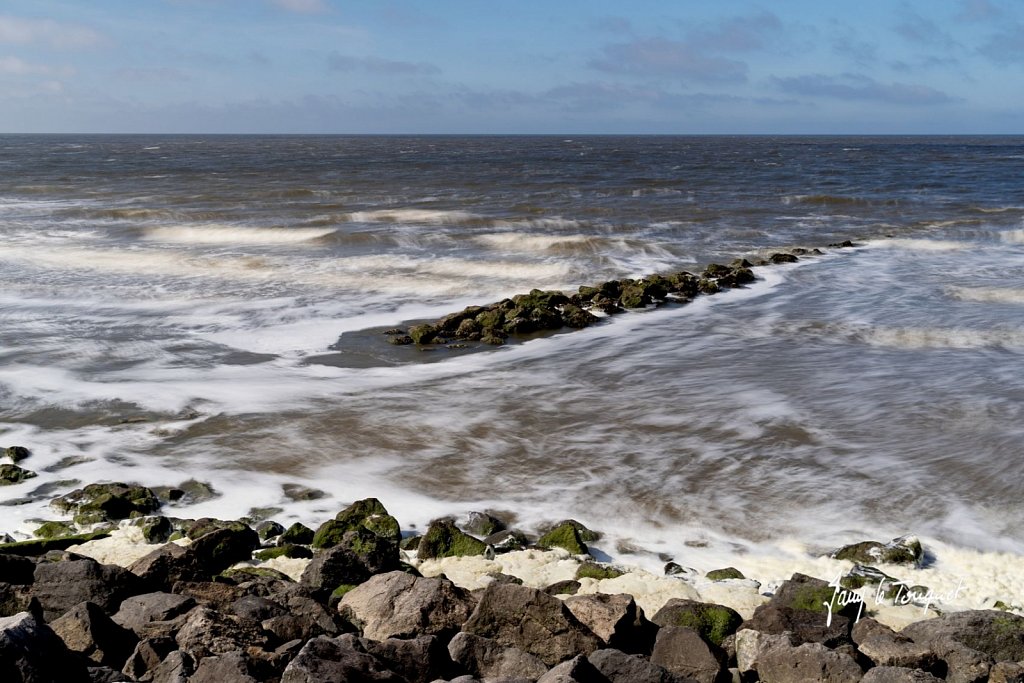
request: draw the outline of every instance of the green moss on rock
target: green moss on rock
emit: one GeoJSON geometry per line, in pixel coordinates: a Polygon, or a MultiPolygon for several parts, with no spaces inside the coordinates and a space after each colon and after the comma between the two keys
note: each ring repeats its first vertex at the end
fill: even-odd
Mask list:
{"type": "Polygon", "coordinates": [[[417,549],[417,554],[420,559],[426,559],[459,556],[470,556],[483,555],[486,551],[487,545],[457,528],[451,520],[439,520],[432,523],[425,534],[420,539],[417,549]]]}
{"type": "Polygon", "coordinates": [[[732,567],[728,567],[726,568],[718,569],[707,572],[706,578],[712,581],[719,581],[733,579],[744,579],[745,577],[740,571],[732,567]]]}
{"type": "Polygon", "coordinates": [[[0,464],[0,486],[7,485],[12,485],[20,483],[28,479],[36,477],[36,473],[13,464],[0,464]]]}
{"type": "Polygon", "coordinates": [[[14,463],[17,463],[29,457],[31,453],[28,449],[22,446],[9,446],[4,449],[4,455],[14,463]]]}
{"type": "Polygon", "coordinates": [[[105,531],[73,535],[52,539],[42,539],[0,544],[0,554],[8,554],[26,556],[38,556],[43,555],[52,550],[64,550],[71,546],[108,537],[109,533],[105,531]]]}
{"type": "Polygon", "coordinates": [[[578,580],[584,578],[589,578],[598,580],[613,579],[623,575],[623,572],[608,566],[601,565],[594,562],[584,562],[578,567],[575,577],[578,580]]]}
{"type": "Polygon", "coordinates": [[[743,620],[737,612],[727,606],[681,599],[671,599],[653,616],[652,621],[660,627],[678,626],[690,628],[715,645],[720,646],[725,638],[736,632],[743,620]]]}
{"type": "Polygon", "coordinates": [[[279,557],[292,558],[311,558],[313,554],[312,551],[304,546],[291,544],[286,544],[257,551],[253,556],[260,561],[265,561],[279,557]]]}
{"type": "Polygon", "coordinates": [[[539,538],[537,542],[538,546],[545,549],[562,548],[576,555],[588,553],[588,549],[581,537],[579,530],[571,522],[567,521],[560,524],[539,538]]]}
{"type": "Polygon", "coordinates": [[[77,523],[87,523],[86,520],[99,521],[111,521],[149,514],[157,510],[160,504],[152,490],[146,487],[119,483],[91,484],[53,500],[52,505],[56,508],[75,515],[77,523]]]}
{"type": "Polygon", "coordinates": [[[38,538],[43,539],[51,539],[74,535],[78,530],[72,525],[66,522],[60,521],[47,521],[40,526],[34,531],[34,535],[38,538]]]}
{"type": "Polygon", "coordinates": [[[315,534],[313,530],[300,523],[296,522],[286,529],[277,539],[278,544],[295,544],[308,545],[313,541],[315,534]]]}

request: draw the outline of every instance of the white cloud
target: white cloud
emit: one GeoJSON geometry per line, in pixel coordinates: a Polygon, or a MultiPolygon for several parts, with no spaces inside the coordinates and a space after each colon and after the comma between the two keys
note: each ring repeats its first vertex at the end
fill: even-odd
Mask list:
{"type": "Polygon", "coordinates": [[[94,46],[102,42],[102,37],[97,31],[85,26],[58,22],[47,19],[30,19],[0,14],[0,43],[25,44],[44,43],[56,48],[71,49],[94,46]]]}
{"type": "Polygon", "coordinates": [[[271,0],[272,4],[289,11],[310,14],[326,12],[329,8],[325,0],[271,0]]]}
{"type": "Polygon", "coordinates": [[[17,57],[8,56],[6,57],[0,57],[0,74],[21,76],[30,75],[62,76],[64,77],[73,75],[73,70],[68,67],[55,67],[27,62],[17,57]]]}

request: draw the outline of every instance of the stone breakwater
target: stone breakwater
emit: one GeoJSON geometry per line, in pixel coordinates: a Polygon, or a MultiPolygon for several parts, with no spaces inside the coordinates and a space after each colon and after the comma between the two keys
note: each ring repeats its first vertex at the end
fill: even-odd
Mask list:
{"type": "MultiPolygon", "coordinates": [[[[531,335],[586,328],[601,321],[605,317],[623,312],[628,309],[642,309],[653,305],[684,304],[699,296],[715,294],[733,288],[742,287],[756,280],[751,267],[756,266],[797,262],[801,256],[822,254],[821,249],[796,248],[772,252],[762,257],[740,258],[727,265],[711,263],[699,274],[683,271],[667,275],[654,274],[638,279],[610,280],[594,286],[580,286],[574,294],[537,289],[483,306],[471,306],[435,321],[416,324],[406,329],[394,328],[383,331],[388,342],[394,345],[443,346],[452,349],[466,348],[469,344],[500,346],[510,340],[531,335]]],[[[829,245],[829,248],[855,247],[851,241],[829,245]]]]}
{"type": "MultiPolygon", "coordinates": [[[[297,523],[287,528],[254,512],[242,520],[170,518],[159,514],[166,502],[190,495],[184,488],[107,483],[90,485],[54,499],[52,506],[68,519],[41,523],[34,539],[0,544],[0,681],[151,681],[158,683],[377,681],[417,683],[446,680],[643,683],[746,681],[1024,681],[1024,617],[999,609],[936,613],[936,596],[912,579],[928,555],[916,537],[856,543],[830,553],[849,570],[832,581],[796,573],[770,591],[731,567],[701,573],[666,558],[663,576],[596,561],[589,546],[600,542],[600,534],[571,519],[534,533],[517,529],[499,514],[473,513],[463,520],[437,519],[421,535],[410,535],[376,498],[356,501],[314,529],[297,523]],[[896,631],[872,617],[881,598],[933,616],[896,631]]],[[[27,460],[28,449],[7,449],[9,459],[27,460]]]]}

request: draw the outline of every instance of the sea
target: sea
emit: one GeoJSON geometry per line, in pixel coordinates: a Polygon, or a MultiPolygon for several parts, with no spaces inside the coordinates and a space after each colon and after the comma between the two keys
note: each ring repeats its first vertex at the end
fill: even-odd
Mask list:
{"type": "Polygon", "coordinates": [[[40,520],[59,518],[48,500],[90,482],[123,481],[155,486],[198,480],[217,491],[212,500],[165,510],[171,516],[235,518],[266,507],[280,523],[320,523],[355,499],[377,496],[410,532],[441,516],[497,510],[527,532],[570,517],[606,534],[594,547],[599,558],[659,567],[668,559],[702,570],[785,548],[821,553],[849,542],[916,534],[926,542],[1019,566],[1024,547],[1024,137],[294,136],[72,136],[0,136],[0,446],[23,445],[33,452],[22,464],[38,477],[0,489],[1,530],[23,539],[40,520]],[[389,345],[379,332],[537,289],[567,291],[613,279],[688,270],[794,247],[822,250],[791,264],[755,267],[756,283],[693,302],[625,312],[585,330],[542,336],[487,350],[389,345]]]}

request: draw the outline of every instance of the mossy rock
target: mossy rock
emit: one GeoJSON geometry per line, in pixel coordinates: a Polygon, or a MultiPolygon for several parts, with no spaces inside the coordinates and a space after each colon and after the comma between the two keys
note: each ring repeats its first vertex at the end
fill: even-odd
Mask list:
{"type": "Polygon", "coordinates": [[[215,579],[224,578],[236,583],[242,583],[256,579],[265,578],[284,581],[290,583],[294,583],[293,579],[282,572],[272,569],[264,567],[243,566],[230,568],[218,575],[215,579]]]}
{"type": "Polygon", "coordinates": [[[146,542],[150,544],[163,543],[168,541],[173,531],[173,526],[171,522],[167,517],[161,516],[153,516],[138,519],[134,523],[141,528],[142,534],[146,542]]]}
{"type": "Polygon", "coordinates": [[[8,464],[0,464],[0,486],[18,484],[28,479],[36,477],[36,473],[16,465],[8,464]]]}
{"type": "Polygon", "coordinates": [[[300,523],[296,522],[281,533],[277,540],[278,544],[294,544],[309,545],[314,539],[315,533],[312,529],[300,523]]]}
{"type": "Polygon", "coordinates": [[[727,266],[715,263],[710,263],[705,269],[702,274],[702,277],[707,278],[719,278],[727,276],[732,273],[732,269],[727,266]]]}
{"type": "Polygon", "coordinates": [[[842,594],[833,586],[823,580],[798,573],[794,573],[791,578],[780,585],[770,603],[775,606],[824,614],[830,609],[833,614],[840,614],[855,618],[861,607],[856,601],[845,605],[839,604],[842,594]]]}
{"type": "Polygon", "coordinates": [[[700,278],[697,283],[697,291],[702,294],[712,295],[720,292],[721,288],[715,280],[711,280],[704,278],[700,278]]]}
{"type": "Polygon", "coordinates": [[[719,647],[725,638],[735,633],[744,620],[735,610],[723,605],[680,599],[671,599],[652,617],[652,621],[660,627],[687,627],[697,632],[702,638],[719,647]]]}
{"type": "Polygon", "coordinates": [[[474,535],[484,537],[490,536],[498,532],[506,529],[506,525],[499,519],[485,512],[478,512],[474,511],[469,513],[466,521],[462,526],[463,530],[474,535]]]}
{"type": "Polygon", "coordinates": [[[47,521],[37,528],[34,532],[34,536],[41,539],[51,539],[74,535],[79,531],[71,524],[61,521],[47,521]]]}
{"type": "Polygon", "coordinates": [[[541,590],[550,595],[576,595],[582,586],[578,580],[563,580],[550,585],[541,590]]]}
{"type": "Polygon", "coordinates": [[[646,289],[642,284],[630,284],[623,288],[619,301],[620,305],[626,308],[642,308],[651,303],[651,298],[646,289]]]}
{"type": "Polygon", "coordinates": [[[391,515],[377,498],[367,498],[353,503],[336,515],[335,519],[324,523],[317,531],[311,543],[316,548],[332,547],[338,543],[345,532],[361,527],[370,531],[379,537],[397,544],[401,541],[401,532],[399,522],[391,515]]]}
{"type": "Polygon", "coordinates": [[[773,264],[795,263],[800,260],[798,257],[789,253],[777,252],[769,255],[768,260],[773,264]]]}
{"type": "Polygon", "coordinates": [[[567,519],[561,521],[547,529],[547,532],[562,525],[567,524],[571,525],[576,529],[581,540],[586,543],[598,542],[602,537],[601,533],[590,529],[580,522],[574,519],[567,519]]]}
{"type": "Polygon", "coordinates": [[[285,530],[281,524],[271,520],[267,520],[258,523],[255,527],[255,530],[262,541],[266,541],[269,539],[279,537],[285,530]]]}
{"type": "Polygon", "coordinates": [[[580,329],[585,328],[598,322],[599,318],[587,311],[573,304],[566,304],[563,308],[561,313],[563,322],[565,326],[576,329],[580,329]]]}
{"type": "Polygon", "coordinates": [[[491,535],[483,539],[483,542],[494,549],[496,553],[502,553],[525,549],[529,546],[530,542],[526,535],[517,530],[502,530],[491,535]]]}
{"type": "Polygon", "coordinates": [[[417,556],[421,559],[427,559],[458,556],[473,556],[485,554],[488,546],[481,541],[465,533],[456,527],[454,523],[449,520],[437,520],[430,525],[426,533],[422,536],[417,549],[417,556]]]}
{"type": "Polygon", "coordinates": [[[613,579],[623,575],[623,572],[609,566],[602,565],[592,562],[584,562],[578,567],[575,577],[577,580],[585,578],[589,578],[598,580],[613,579]]]}
{"type": "Polygon", "coordinates": [[[41,556],[52,550],[64,550],[71,546],[107,537],[111,534],[107,530],[90,533],[73,535],[50,539],[42,539],[16,542],[0,544],[0,554],[8,554],[26,556],[41,556]]]}
{"type": "Polygon", "coordinates": [[[25,447],[21,446],[9,446],[4,449],[4,455],[14,463],[17,463],[27,458],[31,455],[30,451],[25,447]]]}
{"type": "Polygon", "coordinates": [[[329,495],[321,490],[308,487],[300,484],[290,483],[282,484],[282,491],[285,497],[292,501],[299,502],[318,500],[325,498],[329,495]]]}
{"type": "Polygon", "coordinates": [[[575,555],[588,554],[588,549],[581,537],[579,530],[571,522],[564,522],[540,537],[537,542],[538,547],[545,549],[562,548],[575,555]]]}
{"type": "Polygon", "coordinates": [[[95,521],[111,521],[150,514],[159,508],[160,503],[152,490],[146,487],[117,482],[104,484],[91,484],[53,500],[52,505],[56,508],[75,515],[77,523],[83,523],[86,518],[95,521]],[[83,521],[79,522],[79,516],[83,521]]]}
{"type": "Polygon", "coordinates": [[[337,611],[339,603],[346,594],[358,586],[358,584],[342,584],[333,590],[327,599],[327,608],[333,612],[337,611]]]}
{"type": "Polygon", "coordinates": [[[439,330],[431,324],[420,324],[409,327],[408,336],[417,344],[428,344],[432,342],[438,334],[439,330]]]}
{"type": "Polygon", "coordinates": [[[260,561],[265,561],[279,557],[292,558],[310,558],[314,555],[311,550],[305,546],[292,544],[286,544],[264,549],[257,551],[253,556],[260,561]]]}
{"type": "Polygon", "coordinates": [[[236,532],[242,532],[249,529],[247,525],[240,521],[228,521],[211,518],[201,518],[201,519],[190,521],[183,523],[182,529],[186,537],[194,541],[212,532],[222,529],[229,529],[236,532]]]}
{"type": "Polygon", "coordinates": [[[720,581],[734,579],[744,579],[745,577],[740,571],[732,567],[725,568],[708,571],[705,577],[709,580],[714,581],[720,581]]]}
{"type": "Polygon", "coordinates": [[[852,561],[856,563],[869,565],[878,563],[889,564],[919,566],[924,559],[924,552],[919,540],[913,536],[901,536],[885,544],[875,541],[865,541],[845,546],[833,552],[830,556],[835,559],[852,561]]]}
{"type": "Polygon", "coordinates": [[[247,524],[252,525],[269,520],[275,516],[283,512],[283,508],[275,506],[269,506],[267,507],[259,507],[251,508],[240,520],[247,524]]]}
{"type": "Polygon", "coordinates": [[[416,536],[411,536],[403,539],[400,543],[400,548],[403,550],[412,551],[416,551],[422,538],[421,534],[416,536]]]}

